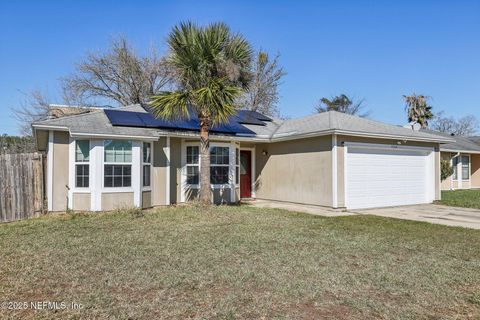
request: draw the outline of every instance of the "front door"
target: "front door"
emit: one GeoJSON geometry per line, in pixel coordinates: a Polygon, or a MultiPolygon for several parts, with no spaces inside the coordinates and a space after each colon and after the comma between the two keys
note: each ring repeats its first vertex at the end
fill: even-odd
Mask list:
{"type": "Polygon", "coordinates": [[[251,182],[252,184],[251,175],[251,151],[245,150],[241,150],[240,153],[240,194],[241,198],[251,198],[251,182]]]}

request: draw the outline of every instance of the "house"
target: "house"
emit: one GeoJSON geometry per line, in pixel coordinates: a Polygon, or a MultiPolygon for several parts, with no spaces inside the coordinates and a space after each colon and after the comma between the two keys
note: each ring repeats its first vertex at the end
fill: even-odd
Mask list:
{"type": "Polygon", "coordinates": [[[472,137],[452,136],[448,134],[429,130],[423,130],[426,132],[452,138],[456,141],[446,144],[442,144],[440,148],[442,161],[443,160],[449,161],[453,169],[453,174],[445,180],[441,182],[441,190],[448,190],[480,188],[480,140],[476,137],[472,137]]]}
{"type": "MultiPolygon", "coordinates": [[[[440,144],[456,142],[452,138],[383,123],[332,111],[289,120],[271,119],[255,112],[241,111],[226,124],[211,129],[211,178],[214,203],[236,202],[243,198],[255,198],[348,209],[428,203],[440,198],[440,144]]],[[[133,105],[113,110],[102,109],[87,113],[40,121],[32,123],[39,151],[47,151],[47,191],[49,211],[63,211],[67,208],[75,210],[109,210],[120,207],[151,207],[185,202],[195,197],[199,186],[199,136],[197,119],[171,122],[154,119],[147,107],[133,105]]]]}

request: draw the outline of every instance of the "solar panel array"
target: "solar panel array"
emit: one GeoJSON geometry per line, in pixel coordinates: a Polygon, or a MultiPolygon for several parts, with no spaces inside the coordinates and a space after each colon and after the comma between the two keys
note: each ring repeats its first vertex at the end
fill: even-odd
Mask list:
{"type": "MultiPolygon", "coordinates": [[[[135,112],[116,110],[103,110],[113,126],[121,126],[165,129],[195,131],[199,131],[199,121],[197,116],[192,114],[191,119],[169,121],[155,118],[150,112],[135,112]]],[[[215,133],[230,134],[253,135],[256,133],[242,125],[243,124],[257,125],[264,126],[266,121],[271,121],[273,120],[257,112],[245,110],[238,110],[235,116],[230,117],[228,123],[216,125],[211,128],[211,132],[215,133]]]]}

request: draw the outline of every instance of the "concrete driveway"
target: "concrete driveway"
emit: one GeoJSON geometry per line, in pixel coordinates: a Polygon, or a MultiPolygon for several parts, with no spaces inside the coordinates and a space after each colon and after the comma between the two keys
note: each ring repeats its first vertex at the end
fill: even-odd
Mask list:
{"type": "Polygon", "coordinates": [[[480,210],[473,209],[430,204],[424,205],[419,205],[396,207],[370,209],[356,210],[351,210],[351,212],[359,214],[368,214],[387,217],[427,222],[451,226],[458,226],[476,229],[480,229],[480,210]]]}

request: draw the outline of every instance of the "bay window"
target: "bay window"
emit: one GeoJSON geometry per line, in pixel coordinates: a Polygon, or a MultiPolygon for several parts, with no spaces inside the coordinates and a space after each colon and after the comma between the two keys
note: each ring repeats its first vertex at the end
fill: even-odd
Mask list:
{"type": "Polygon", "coordinates": [[[76,140],[75,143],[75,188],[89,188],[89,173],[90,169],[89,162],[90,148],[90,144],[89,140],[76,140]]]}
{"type": "Polygon", "coordinates": [[[132,141],[114,140],[105,140],[104,145],[104,187],[131,187],[132,157],[132,141]]]}
{"type": "Polygon", "coordinates": [[[144,141],[143,146],[143,167],[142,165],[143,171],[143,187],[150,187],[151,183],[151,144],[144,141]]]}

